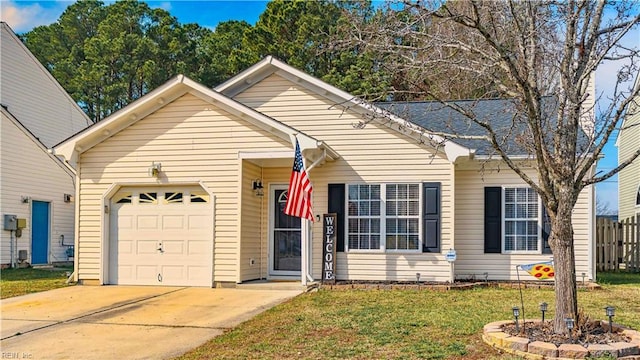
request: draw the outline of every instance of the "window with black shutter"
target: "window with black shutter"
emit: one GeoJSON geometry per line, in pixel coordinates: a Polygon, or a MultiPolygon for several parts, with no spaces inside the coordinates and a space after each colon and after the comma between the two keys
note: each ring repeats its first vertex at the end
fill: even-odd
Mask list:
{"type": "Polygon", "coordinates": [[[346,215],[345,210],[345,184],[328,184],[328,213],[333,213],[337,214],[337,223],[336,250],[338,252],[344,252],[345,219],[346,215]]]}
{"type": "Polygon", "coordinates": [[[423,252],[440,252],[441,234],[440,223],[441,194],[440,183],[423,183],[423,252]]]}
{"type": "Polygon", "coordinates": [[[501,253],[502,231],[502,187],[485,187],[484,194],[484,253],[501,253]]]}

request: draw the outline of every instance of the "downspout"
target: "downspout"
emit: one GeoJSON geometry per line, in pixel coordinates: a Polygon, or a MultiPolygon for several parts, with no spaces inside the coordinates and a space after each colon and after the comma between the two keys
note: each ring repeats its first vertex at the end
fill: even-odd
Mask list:
{"type": "MultiPolygon", "coordinates": [[[[80,205],[79,207],[80,193],[79,187],[80,182],[78,170],[77,170],[67,162],[65,158],[56,154],[53,148],[46,150],[52,155],[56,157],[73,175],[69,174],[73,185],[75,194],[74,195],[74,264],[73,271],[67,279],[65,283],[68,284],[71,282],[78,282],[79,255],[79,213],[80,205]]],[[[77,165],[79,169],[79,161],[77,165]]]]}

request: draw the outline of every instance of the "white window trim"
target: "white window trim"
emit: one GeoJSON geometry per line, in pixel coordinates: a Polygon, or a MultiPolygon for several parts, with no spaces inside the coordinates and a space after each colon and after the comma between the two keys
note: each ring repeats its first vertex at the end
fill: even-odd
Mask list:
{"type": "Polygon", "coordinates": [[[526,188],[531,188],[525,185],[520,184],[518,185],[502,185],[501,218],[501,229],[501,246],[502,254],[527,254],[529,255],[542,254],[542,237],[543,229],[542,208],[541,201],[539,195],[537,195],[538,199],[538,208],[537,225],[538,229],[537,240],[537,250],[505,250],[506,241],[505,243],[506,228],[505,205],[506,201],[505,190],[507,189],[526,188]]]}
{"type": "Polygon", "coordinates": [[[352,253],[363,254],[367,253],[372,254],[379,254],[383,253],[396,254],[415,254],[422,253],[423,243],[423,197],[422,182],[356,182],[345,184],[345,213],[344,240],[345,252],[352,253]],[[406,249],[386,249],[386,189],[387,185],[397,185],[399,184],[416,184],[419,186],[418,191],[419,196],[418,229],[418,248],[414,250],[406,249]],[[354,186],[357,185],[380,185],[380,217],[371,216],[359,218],[380,219],[380,249],[349,249],[349,221],[350,217],[348,212],[349,206],[349,186],[354,186]]]}

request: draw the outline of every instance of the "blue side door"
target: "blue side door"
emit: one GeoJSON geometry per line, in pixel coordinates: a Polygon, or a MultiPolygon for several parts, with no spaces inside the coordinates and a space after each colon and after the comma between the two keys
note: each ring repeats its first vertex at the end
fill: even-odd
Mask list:
{"type": "Polygon", "coordinates": [[[47,264],[48,260],[50,221],[50,205],[48,202],[32,201],[32,216],[31,227],[32,229],[31,233],[32,239],[31,249],[32,253],[32,264],[47,264]]]}

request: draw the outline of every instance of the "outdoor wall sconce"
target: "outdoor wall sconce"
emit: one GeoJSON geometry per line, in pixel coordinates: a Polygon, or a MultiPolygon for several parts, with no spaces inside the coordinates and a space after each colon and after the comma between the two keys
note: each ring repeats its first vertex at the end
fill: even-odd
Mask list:
{"type": "Polygon", "coordinates": [[[26,204],[30,202],[31,198],[32,197],[26,196],[21,196],[21,202],[26,204]]]}
{"type": "Polygon", "coordinates": [[[260,179],[255,179],[253,182],[252,187],[254,191],[255,195],[260,197],[264,196],[264,194],[262,182],[260,179]]]}
{"type": "Polygon", "coordinates": [[[606,312],[606,316],[608,317],[609,321],[609,332],[611,335],[612,329],[612,319],[615,315],[615,308],[612,306],[607,306],[604,308],[606,312]]]}
{"type": "Polygon", "coordinates": [[[161,163],[152,162],[152,165],[149,167],[148,172],[149,176],[152,177],[158,178],[161,170],[161,163]]]}
{"type": "Polygon", "coordinates": [[[517,307],[513,307],[512,309],[515,320],[516,332],[519,332],[519,327],[518,318],[520,314],[520,309],[517,307]]]}
{"type": "Polygon", "coordinates": [[[546,302],[542,302],[541,304],[540,302],[540,310],[542,314],[542,321],[544,324],[545,318],[545,312],[546,312],[548,308],[548,304],[546,302]]]}
{"type": "Polygon", "coordinates": [[[573,343],[572,336],[572,331],[574,327],[575,323],[575,320],[571,318],[566,318],[564,319],[568,330],[569,330],[569,337],[570,343],[573,343]]]}

